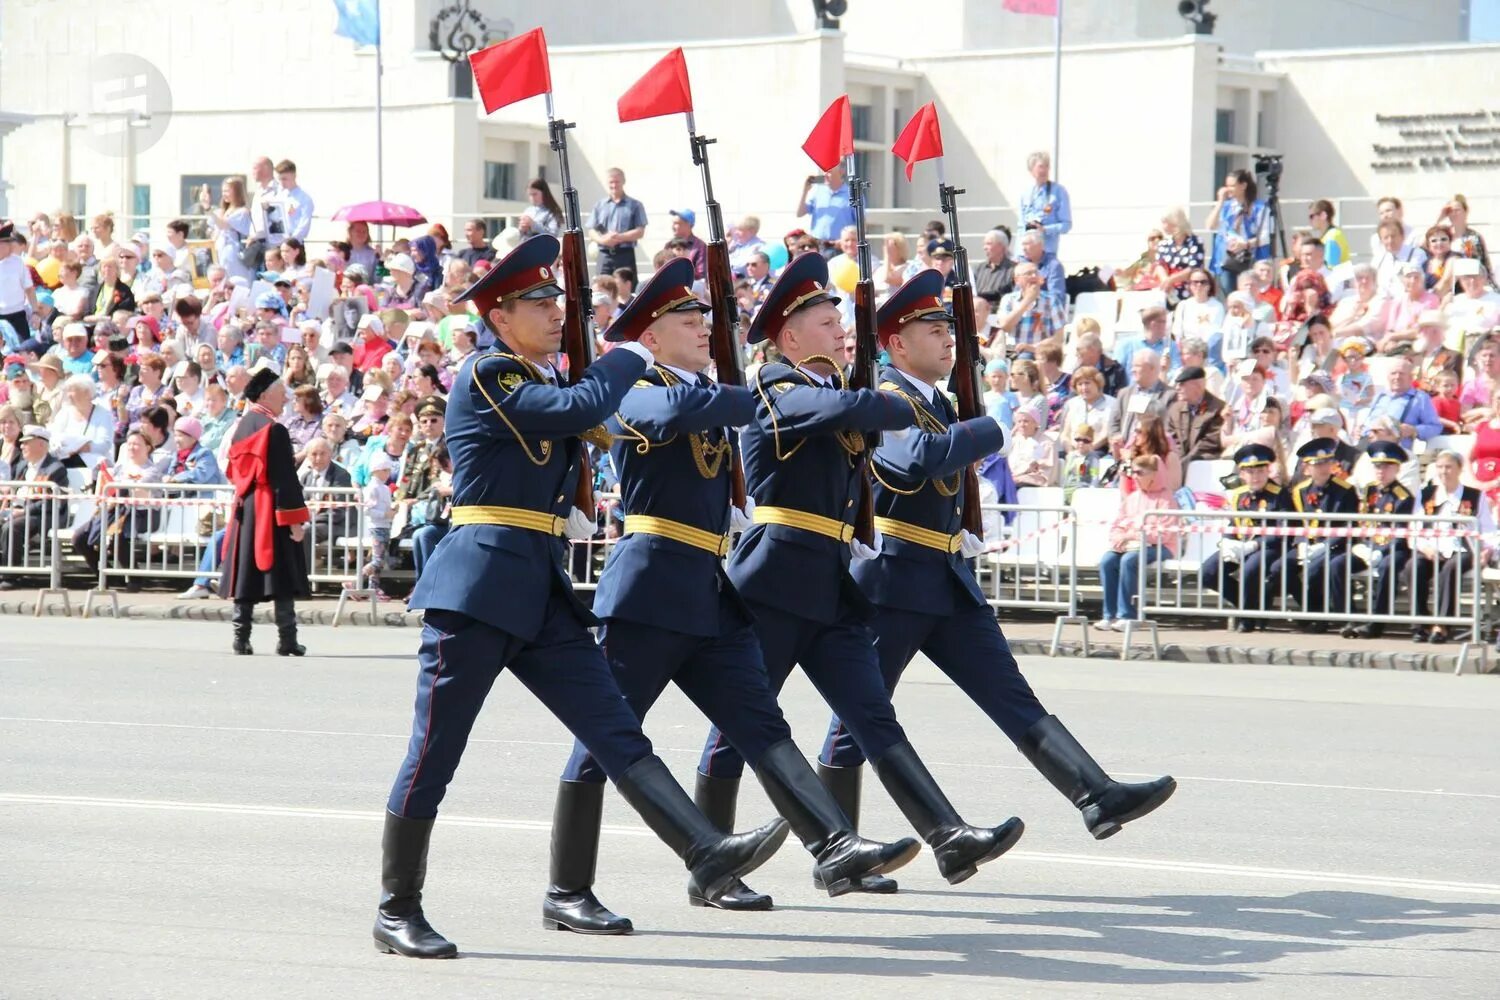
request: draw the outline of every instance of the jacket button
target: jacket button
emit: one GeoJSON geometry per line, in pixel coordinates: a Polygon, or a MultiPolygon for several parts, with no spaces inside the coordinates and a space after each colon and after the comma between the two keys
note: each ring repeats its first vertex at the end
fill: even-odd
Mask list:
{"type": "Polygon", "coordinates": [[[956,506],[955,509],[955,514],[957,514],[961,513],[961,506],[956,506]]]}
{"type": "Polygon", "coordinates": [[[854,503],[855,502],[851,499],[846,502],[846,507],[853,507],[854,503]]]}
{"type": "Polygon", "coordinates": [[[564,501],[564,495],[560,495],[556,498],[556,502],[560,503],[564,501]]]}

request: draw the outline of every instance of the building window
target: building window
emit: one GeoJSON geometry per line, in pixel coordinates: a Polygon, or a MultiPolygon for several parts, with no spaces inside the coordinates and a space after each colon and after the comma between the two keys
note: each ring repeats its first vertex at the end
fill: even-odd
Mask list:
{"type": "Polygon", "coordinates": [[[458,60],[450,65],[450,97],[456,99],[473,100],[473,75],[467,57],[458,60]]]}
{"type": "Polygon", "coordinates": [[[132,215],[130,225],[130,229],[134,231],[150,230],[151,190],[149,185],[137,184],[132,186],[132,215]]]}
{"type": "Polygon", "coordinates": [[[871,173],[872,165],[870,151],[858,150],[853,153],[855,171],[860,179],[871,183],[874,179],[871,173]]]}
{"type": "Polygon", "coordinates": [[[1217,192],[1224,182],[1230,171],[1235,169],[1234,158],[1228,154],[1219,153],[1214,156],[1214,175],[1210,186],[1213,191],[1217,192]]]}
{"type": "Polygon", "coordinates": [[[515,200],[515,164],[490,161],[484,163],[484,198],[494,200],[515,200]]]}
{"type": "Polygon", "coordinates": [[[1235,113],[1233,109],[1217,109],[1215,115],[1215,142],[1222,144],[1235,144],[1235,113]]]}
{"type": "Polygon", "coordinates": [[[86,207],[86,184],[69,184],[68,189],[68,200],[69,212],[82,221],[87,214],[86,207]]]}
{"type": "Polygon", "coordinates": [[[853,138],[857,140],[875,141],[877,137],[871,133],[874,119],[874,109],[871,105],[851,104],[851,122],[853,138]]]}

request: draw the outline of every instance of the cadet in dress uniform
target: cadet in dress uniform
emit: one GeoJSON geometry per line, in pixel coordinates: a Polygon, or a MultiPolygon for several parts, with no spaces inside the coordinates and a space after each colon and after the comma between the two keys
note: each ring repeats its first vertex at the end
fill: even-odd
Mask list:
{"type": "MultiPolygon", "coordinates": [[[[937,383],[948,378],[955,362],[952,317],[943,305],[943,273],[928,268],[907,281],[878,309],[878,336],[892,362],[881,371],[881,389],[899,395],[916,417],[916,427],[885,434],[873,457],[875,524],[882,538],[879,556],[853,565],[853,578],[878,611],[872,622],[882,675],[891,692],[917,652],[922,652],[989,717],[1038,770],[1081,811],[1088,828],[1098,840],[1114,834],[1122,824],[1154,810],[1171,796],[1176,784],[1169,776],[1142,785],[1113,782],[1056,717],[1047,713],[1025,679],[967,560],[983,550],[982,540],[961,531],[965,468],[985,455],[1009,451],[1006,430],[990,415],[962,421],[937,383]]],[[[832,721],[820,761],[832,783],[856,785],[864,755],[837,714],[832,721]]]]}
{"type": "MultiPolygon", "coordinates": [[[[1473,554],[1469,540],[1453,537],[1418,538],[1413,542],[1414,554],[1408,565],[1409,584],[1414,595],[1414,614],[1424,616],[1434,612],[1441,617],[1456,617],[1464,575],[1473,569],[1473,554]]],[[[1491,509],[1478,488],[1460,482],[1466,458],[1455,450],[1443,450],[1433,459],[1434,481],[1423,487],[1419,511],[1432,518],[1477,518],[1476,528],[1482,536],[1488,536],[1496,529],[1491,509]]],[[[1415,630],[1415,640],[1440,644],[1449,641],[1447,626],[1433,626],[1429,631],[1418,625],[1415,630]]],[[[1451,521],[1438,521],[1435,527],[1454,528],[1458,526],[1451,521]]]]}
{"type": "Polygon", "coordinates": [[[285,406],[286,386],[275,369],[263,361],[251,374],[243,391],[248,407],[235,426],[228,453],[227,477],[236,490],[226,529],[219,594],[233,600],[234,653],[244,655],[252,654],[250,639],[255,603],[273,601],[278,637],[277,655],[303,656],[306,648],[298,643],[295,598],[310,596],[306,550],[302,544],[310,517],[299,480],[290,434],[278,420],[285,406]]]}
{"type": "MultiPolygon", "coordinates": [[[[1220,543],[1219,550],[1202,563],[1199,574],[1205,586],[1217,589],[1226,604],[1245,610],[1261,610],[1266,595],[1276,593],[1280,587],[1268,583],[1267,569],[1280,560],[1284,550],[1284,538],[1253,534],[1248,530],[1282,522],[1245,517],[1233,519],[1231,529],[1220,543]]],[[[1269,478],[1276,459],[1275,451],[1268,446],[1252,443],[1240,447],[1233,456],[1240,484],[1228,493],[1228,502],[1232,510],[1246,512],[1276,512],[1291,510],[1288,492],[1269,478]]],[[[1243,617],[1236,619],[1235,631],[1249,633],[1265,626],[1265,620],[1243,617]]]]}
{"type": "MultiPolygon", "coordinates": [[[[1364,543],[1355,545],[1335,560],[1342,560],[1342,566],[1329,570],[1342,576],[1363,571],[1373,564],[1374,569],[1369,604],[1372,615],[1390,615],[1394,602],[1394,590],[1404,578],[1411,555],[1410,542],[1405,538],[1376,533],[1364,543]]],[[[1401,466],[1410,457],[1397,442],[1375,441],[1365,448],[1376,471],[1376,481],[1367,486],[1361,507],[1363,514],[1410,515],[1415,512],[1416,498],[1398,479],[1401,466]]],[[[1371,622],[1363,625],[1347,624],[1340,632],[1346,638],[1380,638],[1384,631],[1384,623],[1371,622]]],[[[1366,523],[1361,527],[1378,531],[1378,524],[1366,523]]],[[[1411,522],[1398,525],[1403,529],[1411,527],[1411,522]]],[[[1341,590],[1333,592],[1336,598],[1343,596],[1341,590]]]]}
{"type": "MultiPolygon", "coordinates": [[[[1334,560],[1345,553],[1350,543],[1344,538],[1321,540],[1313,533],[1299,543],[1288,544],[1281,557],[1272,565],[1262,606],[1267,606],[1284,580],[1287,596],[1297,595],[1304,612],[1319,613],[1325,610],[1325,593],[1339,606],[1346,609],[1344,571],[1347,560],[1334,560]]],[[[1358,514],[1360,503],[1357,491],[1342,475],[1335,463],[1336,438],[1313,438],[1298,449],[1297,456],[1308,476],[1291,489],[1291,510],[1304,513],[1358,514]]],[[[1330,627],[1327,621],[1302,621],[1298,626],[1304,631],[1323,633],[1330,627]]],[[[1319,528],[1319,519],[1312,518],[1304,522],[1292,522],[1296,527],[1319,528]]],[[[1348,527],[1350,522],[1345,521],[1333,527],[1348,527]]]]}
{"type": "Polygon", "coordinates": [[[599,622],[580,604],[564,571],[565,532],[593,534],[593,517],[571,509],[580,467],[581,435],[597,429],[654,359],[646,348],[627,343],[598,360],[571,387],[556,386],[549,360],[560,348],[562,318],[553,266],[560,248],[556,238],[540,234],[521,244],[459,297],[474,302],[497,337],[495,349],[466,359],[454,381],[445,427],[453,464],[452,531],[438,544],[410,602],[425,611],[413,725],[408,751],[388,799],[383,844],[382,895],[374,931],[377,949],[415,957],[452,957],[457,949],[430,926],[420,909],[428,845],[435,816],[481,706],[500,671],[508,667],[593,753],[603,770],[655,833],[683,859],[698,890],[712,895],[768,859],[786,836],[787,824],[780,818],[749,834],[725,836],[702,815],[650,747],[589,630],[599,622]]]}
{"type": "MultiPolygon", "coordinates": [[[[754,617],[771,689],[779,693],[793,666],[799,663],[819,691],[841,717],[896,803],[933,850],[940,872],[953,884],[972,876],[978,866],[1007,851],[1020,837],[1024,825],[1015,817],[992,829],[966,825],[917,756],[897,720],[881,676],[868,622],[874,610],[849,574],[852,546],[865,558],[876,554],[853,538],[859,485],[865,473],[864,432],[908,428],[916,418],[910,404],[895,392],[847,389],[836,361],[844,340],[836,298],[827,293],[827,262],[811,252],[798,257],[785,268],[749,327],[749,343],[772,339],[785,359],[759,368],[753,388],[757,401],[755,418],[741,434],[748,491],[754,502],[752,522],[729,559],[728,575],[754,617]]],[[[733,798],[745,762],[727,735],[712,728],[700,764],[699,799],[733,798]]],[[[858,816],[857,789],[844,786],[832,789],[848,817],[858,816]]],[[[748,905],[757,894],[740,884],[725,905],[748,905]]]]}
{"type": "MultiPolygon", "coordinates": [[[[748,613],[725,574],[721,560],[729,545],[732,437],[726,427],[746,424],[754,417],[754,397],[748,388],[716,385],[700,373],[709,363],[705,308],[692,293],[692,262],[678,257],[656,272],[609,327],[607,340],[641,342],[658,360],[635,384],[608,425],[615,440],[611,450],[619,473],[625,535],[614,547],[595,595],[594,612],[606,622],[601,645],[630,708],[642,719],[669,682],[673,682],[718,725],[756,771],[771,801],[817,859],[817,869],[830,896],[853,890],[860,878],[901,867],[920,851],[910,837],[890,846],[861,840],[797,746],[770,689],[748,613]]],[[[546,926],[592,933],[629,933],[631,922],[605,909],[592,894],[605,774],[580,741],[560,781],[553,829],[551,884],[542,908],[546,926]]],[[[722,830],[733,826],[735,784],[722,781],[708,797],[700,786],[699,807],[722,830]]],[[[693,905],[718,902],[690,889],[693,905]]]]}

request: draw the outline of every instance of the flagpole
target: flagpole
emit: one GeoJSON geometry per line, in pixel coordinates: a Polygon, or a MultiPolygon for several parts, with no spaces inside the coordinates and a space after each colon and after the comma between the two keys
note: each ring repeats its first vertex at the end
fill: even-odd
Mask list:
{"type": "Polygon", "coordinates": [[[375,0],[376,25],[377,29],[375,46],[376,62],[376,95],[375,106],[377,157],[377,200],[383,201],[383,116],[382,83],[383,70],[382,55],[382,34],[380,20],[380,0],[375,0]]]}
{"type": "Polygon", "coordinates": [[[1059,175],[1061,70],[1062,26],[1064,0],[1057,0],[1057,8],[1054,20],[1054,64],[1053,125],[1051,159],[1051,176],[1055,181],[1059,175]]]}

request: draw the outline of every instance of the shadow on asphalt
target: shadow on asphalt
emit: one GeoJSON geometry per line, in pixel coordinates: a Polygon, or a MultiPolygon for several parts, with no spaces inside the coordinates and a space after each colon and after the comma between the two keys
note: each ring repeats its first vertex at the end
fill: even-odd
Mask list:
{"type": "MultiPolygon", "coordinates": [[[[984,921],[998,929],[965,933],[862,936],[855,934],[814,935],[702,932],[638,932],[638,936],[683,938],[707,944],[703,958],[664,959],[635,955],[614,956],[462,952],[468,958],[773,972],[894,977],[965,975],[1040,981],[1141,985],[1251,983],[1266,977],[1304,974],[1252,969],[1288,956],[1337,952],[1426,935],[1453,935],[1483,928],[1451,923],[1477,916],[1500,916],[1500,904],[1438,902],[1360,892],[1322,891],[1284,895],[1163,895],[1112,897],[920,892],[902,894],[1005,902],[1013,908],[1030,900],[1049,907],[1025,913],[821,906],[784,906],[783,911],[840,914],[854,924],[865,913],[910,917],[923,923],[935,917],[984,921]],[[736,941],[815,943],[827,949],[824,955],[755,959],[734,958],[736,941]],[[1045,956],[1047,952],[1096,955],[1098,961],[1045,956]],[[852,946],[882,954],[839,955],[852,946]],[[1139,968],[1141,961],[1180,968],[1139,968]],[[1051,906],[1084,906],[1078,911],[1051,910],[1051,906]],[[1116,957],[1132,961],[1130,967],[1111,960],[1116,957]]],[[[1348,970],[1311,973],[1312,978],[1382,979],[1391,977],[1348,970]]]]}

